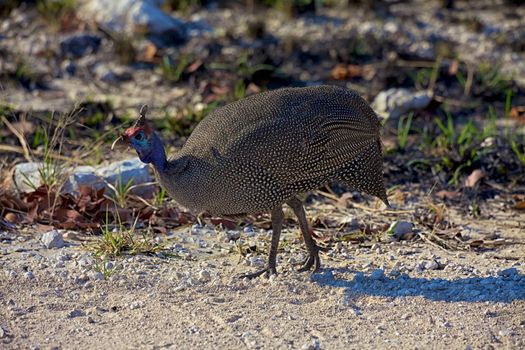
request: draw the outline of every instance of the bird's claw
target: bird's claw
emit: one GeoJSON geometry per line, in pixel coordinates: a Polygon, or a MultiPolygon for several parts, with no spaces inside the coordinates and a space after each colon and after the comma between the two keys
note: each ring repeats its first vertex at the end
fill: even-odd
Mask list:
{"type": "Polygon", "coordinates": [[[254,273],[246,274],[239,276],[240,279],[242,279],[246,278],[251,280],[252,279],[259,277],[263,275],[268,278],[272,275],[277,275],[277,272],[275,267],[267,267],[263,269],[254,273]]]}
{"type": "Polygon", "coordinates": [[[314,269],[312,273],[317,273],[320,269],[321,264],[319,254],[318,252],[319,250],[317,246],[313,253],[312,251],[310,254],[303,264],[302,263],[302,267],[297,270],[299,272],[303,272],[311,270],[312,266],[314,266],[314,269]]]}

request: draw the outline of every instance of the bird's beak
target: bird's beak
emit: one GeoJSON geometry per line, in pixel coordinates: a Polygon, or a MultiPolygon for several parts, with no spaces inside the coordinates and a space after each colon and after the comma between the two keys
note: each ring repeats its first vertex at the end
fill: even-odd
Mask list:
{"type": "Polygon", "coordinates": [[[130,140],[129,142],[129,137],[128,137],[125,135],[121,135],[116,139],[115,139],[111,146],[111,150],[115,150],[114,149],[117,144],[125,144],[125,145],[129,146],[130,140]]]}

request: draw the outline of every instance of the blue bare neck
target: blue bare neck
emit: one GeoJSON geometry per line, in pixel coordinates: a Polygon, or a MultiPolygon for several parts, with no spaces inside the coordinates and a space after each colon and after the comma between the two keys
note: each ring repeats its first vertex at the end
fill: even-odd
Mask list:
{"type": "Polygon", "coordinates": [[[152,151],[142,160],[146,163],[151,163],[159,173],[166,169],[167,163],[166,155],[163,142],[157,134],[153,133],[151,142],[152,151]]]}

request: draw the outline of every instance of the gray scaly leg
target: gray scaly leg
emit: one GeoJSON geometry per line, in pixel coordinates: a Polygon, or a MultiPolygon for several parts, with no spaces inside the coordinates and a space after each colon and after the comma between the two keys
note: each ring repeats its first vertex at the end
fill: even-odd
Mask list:
{"type": "Polygon", "coordinates": [[[252,279],[260,276],[266,273],[267,276],[272,275],[277,275],[276,267],[276,263],[277,253],[284,216],[281,205],[279,207],[274,209],[271,213],[272,227],[272,237],[271,244],[268,257],[268,262],[266,268],[251,274],[240,275],[240,278],[245,278],[252,279]]]}
{"type": "Polygon", "coordinates": [[[294,212],[298,219],[300,227],[304,241],[309,253],[309,256],[306,260],[304,264],[298,271],[301,272],[308,271],[315,265],[314,269],[314,273],[319,271],[320,267],[319,247],[315,243],[311,235],[302,202],[296,197],[294,197],[287,202],[294,212]]]}

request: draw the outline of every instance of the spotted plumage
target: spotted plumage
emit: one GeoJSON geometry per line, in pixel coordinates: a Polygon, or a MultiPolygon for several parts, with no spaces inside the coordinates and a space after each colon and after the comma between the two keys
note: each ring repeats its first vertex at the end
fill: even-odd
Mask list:
{"type": "MultiPolygon", "coordinates": [[[[278,228],[277,241],[282,223],[282,205],[287,202],[294,210],[299,218],[303,235],[310,252],[310,258],[306,265],[319,267],[317,248],[311,239],[307,224],[301,218],[304,210],[296,198],[297,194],[312,190],[330,182],[339,181],[354,189],[376,196],[388,204],[382,174],[382,158],[379,120],[367,103],[355,92],[335,86],[319,86],[303,88],[289,88],[270,91],[251,96],[217,109],[201,121],[180,151],[168,162],[165,157],[162,143],[142,117],[139,123],[125,133],[124,137],[137,151],[143,161],[153,164],[161,184],[179,204],[196,212],[207,211],[214,214],[225,215],[270,211],[278,228]],[[143,150],[140,145],[145,141],[133,139],[144,128],[146,132],[138,138],[147,137],[148,143],[143,150]]],[[[275,259],[270,251],[270,260],[266,272],[275,273],[275,259]]]]}

